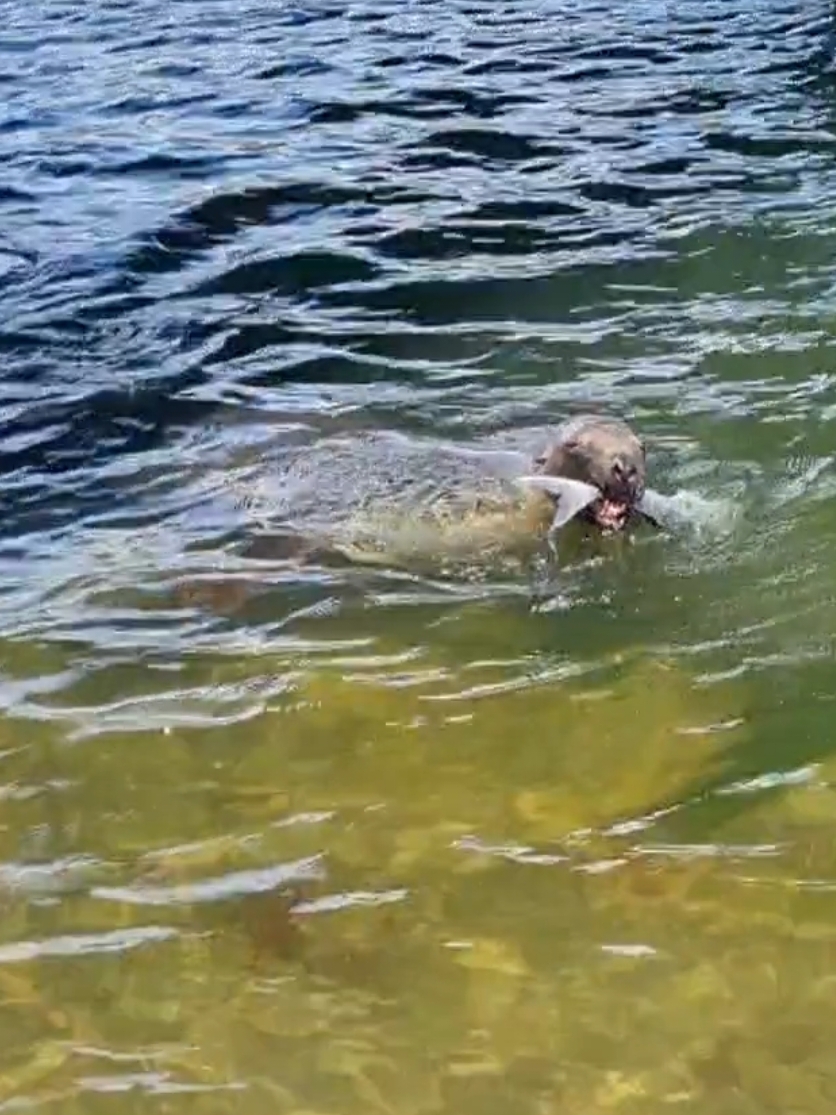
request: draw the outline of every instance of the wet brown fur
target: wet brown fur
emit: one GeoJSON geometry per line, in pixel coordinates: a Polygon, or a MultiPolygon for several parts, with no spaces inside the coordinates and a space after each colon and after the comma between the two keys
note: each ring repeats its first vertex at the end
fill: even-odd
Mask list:
{"type": "MultiPolygon", "coordinates": [[[[625,503],[629,509],[628,519],[633,516],[635,506],[644,494],[646,479],[646,450],[643,442],[626,423],[617,418],[583,414],[568,421],[558,430],[556,440],[534,461],[538,470],[546,475],[583,481],[599,488],[604,498],[625,503]]],[[[578,516],[592,522],[596,522],[596,501],[578,516]]]]}

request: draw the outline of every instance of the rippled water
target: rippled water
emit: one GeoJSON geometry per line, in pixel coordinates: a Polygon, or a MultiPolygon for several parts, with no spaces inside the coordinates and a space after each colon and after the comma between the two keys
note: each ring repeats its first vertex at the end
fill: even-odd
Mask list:
{"type": "Polygon", "coordinates": [[[351,3],[0,3],[0,352],[0,510],[0,901],[0,1110],[394,1113],[829,1112],[834,1104],[835,759],[830,720],[836,611],[833,325],[836,308],[836,87],[828,58],[829,6],[793,0],[607,4],[368,0],[351,3]],[[682,530],[573,550],[557,570],[502,514],[461,514],[483,479],[455,447],[535,450],[566,415],[599,407],[627,417],[649,442],[652,483],[688,511],[682,530]]]}

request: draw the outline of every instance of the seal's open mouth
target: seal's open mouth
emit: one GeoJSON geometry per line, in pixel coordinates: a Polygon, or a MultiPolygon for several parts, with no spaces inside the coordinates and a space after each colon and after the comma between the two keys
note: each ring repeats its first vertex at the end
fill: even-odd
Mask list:
{"type": "Polygon", "coordinates": [[[630,508],[627,502],[619,500],[614,500],[604,496],[596,500],[591,509],[596,523],[602,530],[611,531],[618,531],[624,528],[629,516],[630,508]]]}

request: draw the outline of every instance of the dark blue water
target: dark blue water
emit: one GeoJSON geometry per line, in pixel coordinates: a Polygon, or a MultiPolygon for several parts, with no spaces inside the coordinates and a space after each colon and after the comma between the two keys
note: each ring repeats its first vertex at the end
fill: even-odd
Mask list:
{"type": "MultiPolygon", "coordinates": [[[[148,451],[168,451],[172,468],[187,434],[237,410],[253,417],[361,406],[403,425],[498,424],[532,412],[549,420],[560,402],[553,381],[571,377],[575,393],[607,398],[618,380],[630,401],[690,398],[711,409],[699,319],[772,286],[792,261],[787,240],[799,239],[826,272],[787,274],[781,303],[795,313],[826,295],[830,255],[815,245],[833,213],[833,83],[824,67],[827,6],[796,3],[636,5],[402,3],[292,5],[52,3],[4,5],[2,56],[2,439],[4,531],[65,523],[136,497],[127,479],[148,451]]],[[[766,296],[758,309],[763,333],[780,311],[766,296]]],[[[733,408],[732,387],[716,387],[716,409],[733,408]]]]}

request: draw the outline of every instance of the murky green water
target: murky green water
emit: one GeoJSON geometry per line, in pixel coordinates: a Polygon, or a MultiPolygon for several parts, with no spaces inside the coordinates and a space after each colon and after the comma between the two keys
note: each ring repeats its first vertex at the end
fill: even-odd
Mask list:
{"type": "Polygon", "coordinates": [[[834,82],[825,51],[828,10],[788,1],[473,6],[457,0],[339,5],[47,3],[4,6],[0,303],[0,507],[0,1111],[310,1115],[830,1114],[835,1103],[836,741],[832,724],[836,603],[834,82]],[[596,544],[570,534],[556,569],[518,511],[450,446],[535,450],[566,415],[599,407],[627,417],[648,441],[651,483],[684,509],[679,529],[596,544]]]}

